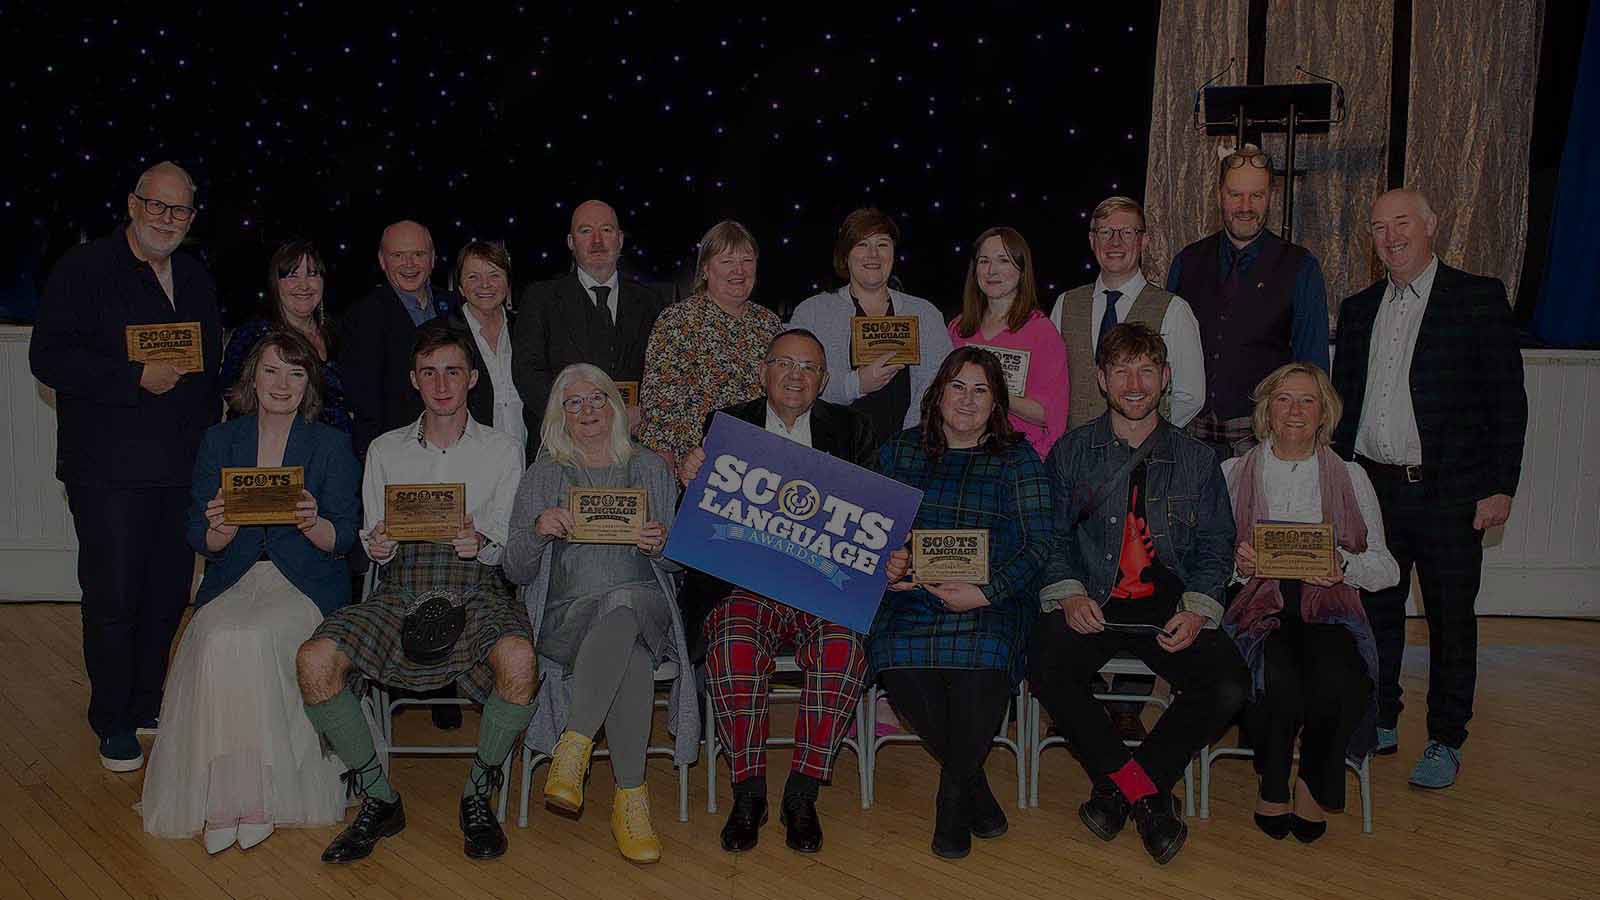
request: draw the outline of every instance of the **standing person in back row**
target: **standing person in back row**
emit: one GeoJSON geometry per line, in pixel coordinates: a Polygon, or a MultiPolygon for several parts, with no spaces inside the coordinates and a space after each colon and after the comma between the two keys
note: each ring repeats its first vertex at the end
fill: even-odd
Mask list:
{"type": "Polygon", "coordinates": [[[165,161],[144,172],[125,200],[130,222],[112,234],[74,249],[62,259],[50,278],[30,343],[30,362],[35,378],[58,393],[57,477],[64,483],[78,541],[84,652],[90,686],[89,721],[99,740],[101,765],[114,772],[136,771],[144,764],[136,732],[156,728],[170,647],[189,596],[194,556],[185,541],[188,485],[202,435],[219,417],[221,406],[216,374],[221,354],[221,326],[214,283],[199,261],[176,252],[197,215],[195,183],[181,167],[165,161]],[[184,373],[168,362],[130,362],[125,328],[133,325],[200,322],[201,371],[184,373]]]}
{"type": "Polygon", "coordinates": [[[1205,360],[1206,393],[1202,410],[1188,425],[1187,432],[1216,449],[1220,460],[1243,454],[1253,447],[1251,390],[1268,374],[1287,362],[1305,362],[1329,370],[1327,292],[1318,260],[1306,248],[1289,243],[1266,229],[1271,183],[1269,158],[1250,144],[1219,161],[1218,198],[1224,228],[1184,248],[1172,261],[1165,289],[1188,300],[1199,323],[1205,360]]]}

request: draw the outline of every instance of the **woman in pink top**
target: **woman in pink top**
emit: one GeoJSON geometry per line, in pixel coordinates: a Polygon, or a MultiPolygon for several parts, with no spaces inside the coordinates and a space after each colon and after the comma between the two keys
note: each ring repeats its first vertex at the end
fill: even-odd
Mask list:
{"type": "Polygon", "coordinates": [[[1002,226],[988,229],[977,238],[963,293],[962,311],[948,326],[954,347],[976,344],[995,350],[1009,374],[1026,361],[1026,376],[1021,395],[1012,383],[1009,419],[1043,459],[1066,428],[1070,393],[1066,349],[1057,329],[1038,308],[1036,283],[1031,267],[1031,253],[1022,235],[1016,229],[1002,226]]]}

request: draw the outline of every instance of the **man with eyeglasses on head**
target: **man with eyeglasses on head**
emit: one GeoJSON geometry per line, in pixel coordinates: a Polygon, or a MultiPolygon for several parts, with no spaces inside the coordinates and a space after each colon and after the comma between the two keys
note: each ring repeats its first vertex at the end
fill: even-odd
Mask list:
{"type": "MultiPolygon", "coordinates": [[[[765,775],[765,741],[769,730],[767,700],[775,659],[784,651],[792,651],[802,672],[802,693],[795,728],[795,747],[779,813],[790,849],[812,854],[821,848],[822,834],[815,804],[822,784],[829,780],[838,748],[852,723],[855,709],[865,685],[867,661],[863,639],[848,628],[693,571],[684,594],[713,601],[709,613],[684,608],[686,626],[693,635],[701,617],[705,618],[707,689],[712,702],[718,735],[731,760],[734,804],[720,837],[725,851],[740,852],[754,848],[768,812],[765,775]]],[[[793,441],[862,466],[868,466],[875,450],[871,422],[859,411],[817,399],[827,379],[825,348],[813,332],[793,328],[772,339],[760,365],[764,396],[720,411],[793,441]]],[[[680,481],[689,484],[707,459],[702,447],[689,450],[679,468],[680,481]]]]}
{"type": "Polygon", "coordinates": [[[1100,268],[1095,281],[1059,294],[1051,317],[1066,344],[1072,393],[1068,421],[1069,430],[1097,419],[1108,407],[1096,384],[1094,360],[1100,337],[1121,322],[1136,321],[1161,334],[1168,348],[1172,379],[1170,394],[1162,399],[1161,410],[1171,423],[1182,428],[1200,411],[1205,396],[1205,368],[1198,323],[1187,301],[1147,281],[1142,268],[1142,255],[1149,243],[1143,206],[1129,197],[1113,196],[1101,201],[1091,214],[1088,240],[1100,268]]]}
{"type": "Polygon", "coordinates": [[[117,232],[69,251],[51,275],[30,342],[30,364],[36,379],[57,392],[57,477],[64,483],[78,541],[84,651],[91,690],[88,718],[99,739],[101,765],[114,772],[136,771],[144,762],[136,733],[156,729],[171,642],[189,597],[194,557],[184,538],[192,471],[202,435],[222,411],[216,373],[221,359],[221,325],[214,282],[199,261],[176,251],[194,222],[196,190],[190,175],[172,162],[162,162],[143,172],[126,201],[130,222],[117,232]],[[196,322],[200,327],[198,372],[179,361],[132,361],[127,327],[196,322]]]}
{"type": "Polygon", "coordinates": [[[1212,446],[1222,460],[1243,454],[1254,446],[1251,390],[1267,375],[1290,361],[1309,363],[1329,370],[1329,322],[1324,278],[1316,257],[1307,249],[1284,240],[1266,229],[1272,175],[1268,157],[1250,144],[1219,161],[1217,194],[1224,228],[1184,248],[1172,261],[1165,289],[1187,299],[1200,326],[1206,381],[1203,409],[1186,427],[1191,435],[1212,446]]]}

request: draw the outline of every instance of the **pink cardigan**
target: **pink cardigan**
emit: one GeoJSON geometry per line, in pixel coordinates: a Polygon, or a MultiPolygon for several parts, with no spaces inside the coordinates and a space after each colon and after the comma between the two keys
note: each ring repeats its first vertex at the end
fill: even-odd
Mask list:
{"type": "Polygon", "coordinates": [[[1024,435],[1043,460],[1054,444],[1065,433],[1070,399],[1066,348],[1058,331],[1045,314],[1037,310],[1019,331],[1003,330],[992,339],[984,339],[980,330],[969,337],[962,337],[957,331],[958,317],[950,322],[948,329],[954,348],[974,344],[1028,351],[1030,355],[1025,390],[1026,397],[1042,404],[1046,414],[1046,423],[1042,427],[1025,421],[1012,412],[1009,418],[1013,426],[1024,435]]]}

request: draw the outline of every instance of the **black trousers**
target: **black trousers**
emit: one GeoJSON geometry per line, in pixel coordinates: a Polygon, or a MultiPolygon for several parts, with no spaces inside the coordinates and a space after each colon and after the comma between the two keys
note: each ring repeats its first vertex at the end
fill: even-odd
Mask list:
{"type": "MultiPolygon", "coordinates": [[[[1280,618],[1280,627],[1267,638],[1263,648],[1265,671],[1264,696],[1247,708],[1248,733],[1253,744],[1255,769],[1261,778],[1260,798],[1273,802],[1289,802],[1289,785],[1297,735],[1300,743],[1299,772],[1318,804],[1329,810],[1343,809],[1345,802],[1344,758],[1346,749],[1370,702],[1373,681],[1366,674],[1353,635],[1342,625],[1304,623],[1296,616],[1280,618]]],[[[1285,591],[1286,609],[1291,600],[1285,591]]]]}
{"type": "Polygon", "coordinates": [[[897,714],[922,738],[928,751],[941,765],[941,784],[958,785],[982,769],[1014,690],[1011,680],[1003,671],[985,669],[910,668],[885,670],[878,676],[897,714]]]}
{"type": "Polygon", "coordinates": [[[1428,737],[1457,749],[1465,742],[1475,692],[1478,631],[1474,606],[1481,582],[1483,531],[1473,528],[1475,502],[1439,504],[1425,483],[1408,483],[1373,467],[1368,467],[1382,513],[1387,543],[1400,567],[1401,581],[1392,588],[1362,596],[1376,640],[1379,660],[1379,727],[1395,728],[1403,706],[1400,676],[1405,644],[1405,603],[1410,593],[1412,565],[1416,567],[1429,634],[1428,737]]]}
{"type": "Polygon", "coordinates": [[[91,691],[88,715],[92,729],[101,737],[133,732],[140,723],[159,716],[170,648],[189,597],[194,568],[194,554],[185,541],[185,525],[190,492],[184,487],[107,488],[68,484],[67,496],[79,544],[78,576],[82,593],[81,611],[85,660],[91,691]]]}
{"type": "Polygon", "coordinates": [[[1042,614],[1035,624],[1028,652],[1030,686],[1095,780],[1119,770],[1130,759],[1136,760],[1160,790],[1169,792],[1194,754],[1230,723],[1248,697],[1249,674],[1235,644],[1217,629],[1203,629],[1190,646],[1174,654],[1162,649],[1151,636],[1110,631],[1084,635],[1069,628],[1063,610],[1042,614]],[[1122,651],[1134,655],[1171,684],[1178,695],[1141,746],[1130,752],[1115,734],[1101,702],[1094,699],[1089,680],[1107,661],[1122,651]]]}

